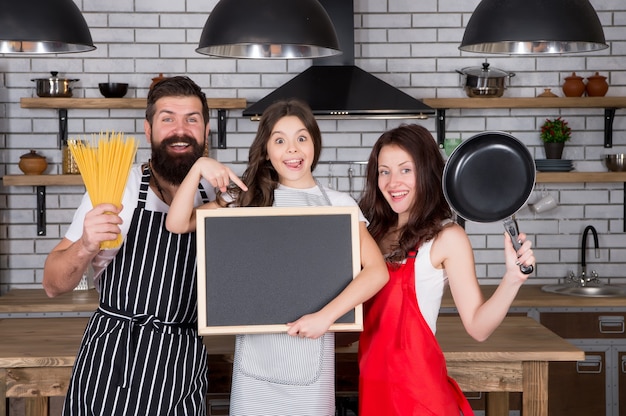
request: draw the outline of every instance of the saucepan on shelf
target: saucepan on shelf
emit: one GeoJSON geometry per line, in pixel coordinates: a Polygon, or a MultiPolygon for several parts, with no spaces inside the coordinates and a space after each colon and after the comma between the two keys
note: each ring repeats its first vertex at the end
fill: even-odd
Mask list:
{"type": "Polygon", "coordinates": [[[37,78],[30,80],[36,82],[36,94],[40,97],[72,97],[72,84],[80,80],[78,79],[59,78],[57,71],[51,71],[51,76],[46,78],[37,78]]]}
{"type": "Polygon", "coordinates": [[[484,62],[481,67],[467,67],[460,70],[456,70],[462,77],[462,86],[468,97],[501,97],[503,94],[511,77],[515,76],[515,73],[505,71],[495,68],[490,68],[490,63],[484,62]]]}
{"type": "Polygon", "coordinates": [[[605,164],[609,171],[616,172],[626,172],[626,162],[624,153],[620,153],[618,154],[606,154],[604,160],[605,164]]]}

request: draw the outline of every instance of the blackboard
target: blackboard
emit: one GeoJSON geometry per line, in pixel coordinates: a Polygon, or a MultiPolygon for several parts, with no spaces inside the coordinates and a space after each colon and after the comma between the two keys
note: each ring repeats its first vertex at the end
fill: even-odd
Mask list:
{"type": "MultiPolygon", "coordinates": [[[[197,211],[198,289],[198,327],[200,335],[287,332],[286,323],[294,321],[306,314],[316,312],[340,293],[361,270],[358,207],[325,207],[281,207],[203,209],[197,211]]],[[[330,327],[331,331],[362,331],[362,306],[358,305],[340,318],[330,327]]]]}

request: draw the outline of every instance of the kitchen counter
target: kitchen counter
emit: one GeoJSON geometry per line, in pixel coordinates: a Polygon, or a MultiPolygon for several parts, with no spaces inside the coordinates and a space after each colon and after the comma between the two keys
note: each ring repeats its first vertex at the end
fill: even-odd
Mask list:
{"type": "MultiPolygon", "coordinates": [[[[0,297],[0,314],[21,313],[85,312],[93,312],[98,306],[98,295],[95,289],[81,291],[73,291],[54,298],[49,298],[42,289],[15,289],[0,297]]],[[[541,291],[541,285],[524,284],[512,304],[513,308],[571,307],[626,307],[626,297],[610,298],[577,297],[548,293],[541,291]]],[[[446,291],[442,300],[442,308],[454,308],[454,303],[450,292],[446,291]]],[[[481,288],[485,297],[488,298],[495,291],[496,286],[484,284],[481,288]]]]}
{"type": "MultiPolygon", "coordinates": [[[[28,398],[29,415],[43,414],[48,407],[47,396],[64,395],[75,354],[84,328],[85,316],[98,308],[98,295],[95,289],[73,291],[50,299],[42,289],[14,289],[0,297],[0,317],[12,318],[0,322],[15,321],[16,324],[23,321],[22,317],[30,317],[29,322],[50,322],[41,335],[48,334],[49,339],[43,344],[18,337],[11,342],[5,341],[12,338],[0,328],[0,348],[13,347],[19,355],[11,354],[13,360],[23,367],[7,370],[5,361],[0,368],[0,396],[6,386],[8,396],[28,398]],[[30,352],[24,352],[22,345],[46,345],[50,356],[40,357],[30,352]],[[62,316],[63,322],[48,316],[62,316]],[[65,352],[60,355],[53,351],[57,348],[65,352]],[[35,381],[19,382],[35,376],[35,381]],[[46,317],[42,319],[32,319],[37,316],[46,317]],[[81,318],[67,318],[74,315],[81,318]],[[75,348],[68,353],[67,348],[75,348]],[[63,333],[59,334],[59,327],[63,333]]],[[[490,351],[485,349],[497,344],[493,337],[486,343],[477,343],[469,338],[464,330],[459,327],[454,337],[440,340],[448,361],[449,371],[465,391],[484,391],[489,396],[488,411],[492,414],[502,414],[503,410],[508,408],[508,391],[522,391],[523,365],[519,362],[502,364],[502,360],[513,351],[517,343],[503,344],[490,351]],[[482,358],[469,362],[454,362],[458,359],[463,360],[465,352],[452,351],[458,347],[476,348],[472,353],[482,358]],[[507,382],[501,381],[510,376],[507,382]]],[[[541,285],[526,284],[522,286],[511,308],[626,308],[626,298],[586,298],[554,294],[541,291],[541,285]]],[[[210,354],[220,354],[224,351],[232,348],[232,338],[212,338],[207,345],[210,354]]],[[[531,370],[541,378],[547,370],[547,361],[528,361],[526,366],[536,366],[531,370]]],[[[453,309],[455,305],[448,290],[442,300],[442,309],[453,309]]],[[[353,354],[345,356],[347,360],[355,360],[356,343],[351,346],[337,351],[353,354]]],[[[493,294],[497,286],[484,284],[481,288],[486,299],[493,294]]],[[[448,318],[443,316],[438,320],[439,336],[443,336],[448,318]]],[[[511,328],[504,326],[498,329],[498,333],[506,333],[511,328]]],[[[34,336],[33,332],[24,326],[25,336],[34,336]]],[[[538,400],[539,408],[543,408],[543,398],[538,400]]],[[[0,397],[0,416],[4,403],[0,397]]],[[[355,340],[348,333],[347,340],[355,340]]],[[[548,362],[554,357],[547,357],[548,362]]],[[[508,342],[510,337],[503,338],[508,342]]],[[[573,358],[574,361],[584,358],[573,358]]],[[[533,412],[527,414],[543,414],[533,412]]]]}
{"type": "MultiPolygon", "coordinates": [[[[558,336],[529,317],[507,317],[490,338],[482,343],[476,342],[466,334],[458,317],[440,317],[438,325],[438,338],[446,359],[450,375],[455,378],[464,391],[477,391],[492,392],[494,400],[488,409],[489,414],[500,415],[503,409],[508,409],[508,392],[522,392],[523,416],[547,416],[548,361],[576,361],[584,359],[584,352],[558,336]]],[[[26,410],[29,416],[48,414],[48,396],[61,396],[66,393],[71,370],[88,317],[70,318],[22,318],[0,319],[0,389],[0,415],[6,412],[6,397],[24,397],[27,402],[26,410]]],[[[234,336],[204,336],[209,354],[233,354],[234,336]]],[[[337,349],[337,354],[349,354],[355,360],[357,345],[337,349]]]]}
{"type": "Polygon", "coordinates": [[[4,295],[0,296],[0,314],[23,313],[48,313],[81,312],[92,312],[96,310],[98,306],[98,295],[95,289],[85,290],[75,290],[53,298],[48,297],[43,289],[16,289],[10,291],[4,295]]]}
{"type": "MultiPolygon", "coordinates": [[[[544,285],[534,285],[527,283],[521,287],[511,306],[513,308],[531,308],[558,307],[565,308],[569,307],[578,308],[615,307],[626,307],[626,297],[582,297],[565,295],[543,292],[540,288],[544,285]]],[[[444,308],[451,308],[456,307],[448,288],[444,294],[441,307],[444,308]]],[[[496,289],[496,285],[483,285],[481,288],[485,299],[489,298],[496,289]]]]}
{"type": "MultiPolygon", "coordinates": [[[[98,295],[95,290],[73,291],[54,298],[49,298],[42,289],[15,289],[0,297],[0,315],[14,318],[0,320],[0,336],[3,340],[0,346],[0,396],[5,386],[8,397],[27,397],[31,414],[43,414],[42,409],[48,409],[47,396],[63,395],[86,320],[85,316],[68,318],[20,319],[19,314],[51,316],[57,312],[67,317],[76,312],[82,314],[93,312],[98,307],[98,295]],[[40,332],[20,322],[42,323],[48,324],[40,332]],[[6,333],[6,328],[12,321],[21,334],[16,336],[6,333]],[[25,345],[33,349],[46,344],[46,354],[23,350],[25,345]],[[44,336],[45,340],[37,341],[30,338],[44,336]]],[[[472,340],[461,327],[457,318],[442,316],[438,322],[438,336],[447,359],[450,375],[456,379],[465,391],[485,391],[489,397],[488,411],[492,414],[501,414],[503,410],[508,408],[508,391],[530,391],[523,386],[524,374],[531,373],[542,381],[547,375],[547,362],[554,360],[576,361],[584,359],[584,354],[577,350],[552,352],[541,350],[545,339],[535,339],[538,335],[552,337],[552,333],[529,318],[522,319],[533,321],[525,330],[518,330],[509,317],[486,343],[478,343],[472,340]],[[517,342],[519,336],[533,344],[532,348],[520,352],[517,348],[526,348],[524,343],[517,342]],[[526,364],[511,361],[520,358],[520,353],[525,354],[526,364]]],[[[521,289],[511,307],[516,308],[569,307],[626,307],[626,298],[582,298],[541,292],[541,286],[526,284],[521,289]]],[[[205,337],[209,354],[232,353],[233,337],[205,337]]],[[[542,390],[536,394],[527,393],[525,400],[534,397],[524,408],[529,410],[528,414],[546,414],[529,409],[545,408],[544,397],[548,385],[541,381],[542,390]]],[[[346,359],[355,361],[357,343],[348,347],[338,348],[337,353],[346,353],[346,359]]],[[[455,308],[451,295],[447,291],[442,301],[442,309],[455,308]]],[[[480,286],[486,298],[495,292],[496,286],[480,286]]],[[[0,414],[4,403],[0,397],[0,414]]],[[[572,345],[566,342],[568,349],[572,345]]]]}

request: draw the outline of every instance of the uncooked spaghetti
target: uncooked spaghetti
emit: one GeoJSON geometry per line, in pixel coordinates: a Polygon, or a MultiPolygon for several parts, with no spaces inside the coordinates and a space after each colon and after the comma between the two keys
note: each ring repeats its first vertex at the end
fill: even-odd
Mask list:
{"type": "MultiPolygon", "coordinates": [[[[127,180],[137,151],[138,143],[134,137],[125,138],[123,133],[108,132],[104,133],[100,132],[99,136],[92,135],[91,142],[73,139],[68,140],[68,146],[76,162],[93,206],[104,203],[111,203],[121,208],[122,199],[127,180]]],[[[100,249],[107,249],[119,247],[123,241],[120,233],[117,239],[101,242],[100,249]]]]}

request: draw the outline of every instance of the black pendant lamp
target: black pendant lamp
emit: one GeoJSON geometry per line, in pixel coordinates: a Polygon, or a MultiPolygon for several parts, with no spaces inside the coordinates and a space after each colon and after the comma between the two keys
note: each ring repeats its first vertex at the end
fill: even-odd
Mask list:
{"type": "Polygon", "coordinates": [[[0,12],[0,54],[15,54],[20,53],[29,54],[74,53],[95,50],[89,29],[84,18],[75,3],[71,0],[4,0],[0,12]]]}
{"type": "Polygon", "coordinates": [[[196,51],[201,54],[224,57],[278,59],[313,58],[335,55],[340,53],[337,35],[329,15],[317,0],[220,0],[207,19],[196,51]]]}
{"type": "Polygon", "coordinates": [[[459,49],[463,51],[491,54],[561,54],[596,51],[608,48],[600,21],[593,7],[588,0],[482,0],[476,8],[468,23],[459,49]]]}

